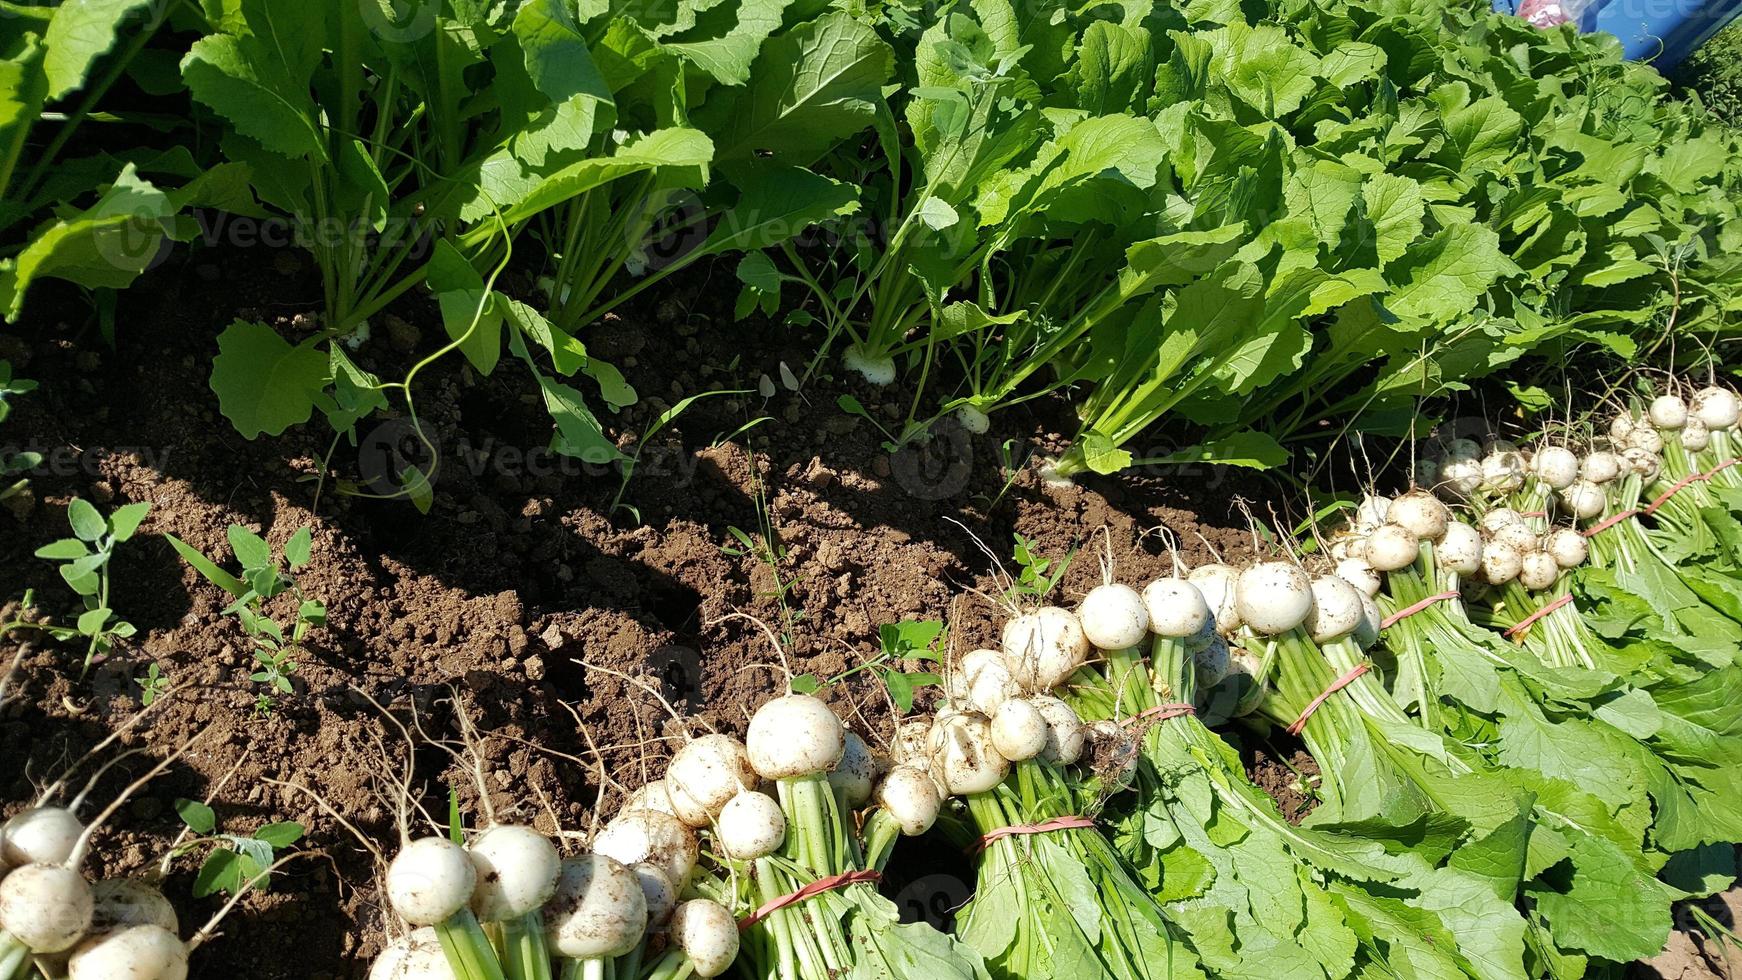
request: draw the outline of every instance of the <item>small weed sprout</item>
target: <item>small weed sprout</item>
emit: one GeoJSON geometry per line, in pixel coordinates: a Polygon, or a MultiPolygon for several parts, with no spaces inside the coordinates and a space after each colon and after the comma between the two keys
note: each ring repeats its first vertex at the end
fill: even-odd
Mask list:
{"type": "MultiPolygon", "coordinates": [[[[58,562],[61,578],[81,597],[83,609],[74,626],[50,626],[19,621],[0,626],[0,634],[15,629],[33,629],[42,631],[61,641],[84,637],[88,644],[80,676],[100,657],[107,655],[115,640],[131,637],[137,632],[132,624],[117,617],[110,604],[112,559],[116,546],[133,538],[151,506],[147,502],[122,506],[106,519],[90,502],[75,497],[68,508],[68,520],[74,536],[56,541],[37,549],[35,557],[58,562]]],[[[30,608],[32,596],[26,595],[24,606],[30,608]]]]}
{"type": "Polygon", "coordinates": [[[204,850],[208,852],[192,887],[192,896],[197,899],[217,894],[233,895],[245,889],[266,892],[269,887],[269,872],[279,861],[277,854],[295,844],[305,833],[303,826],[295,822],[268,823],[247,836],[218,832],[216,814],[208,804],[188,799],[176,799],[174,808],[185,826],[195,836],[178,844],[169,856],[170,860],[188,853],[204,850]]]}
{"type": "Polygon", "coordinates": [[[300,664],[292,657],[311,629],[325,624],[326,610],[324,603],[306,597],[293,574],[310,563],[313,532],[307,527],[300,528],[284,545],[282,568],[268,541],[239,525],[231,525],[227,530],[228,543],[241,568],[241,576],[233,575],[175,536],[165,534],[172,546],[197,572],[235,598],[222,612],[235,617],[256,646],[253,655],[256,666],[249,679],[267,688],[257,698],[256,713],[269,714],[276,705],[276,695],[294,693],[292,678],[300,664]],[[288,627],[264,609],[267,602],[288,593],[296,599],[296,612],[288,627]]]}

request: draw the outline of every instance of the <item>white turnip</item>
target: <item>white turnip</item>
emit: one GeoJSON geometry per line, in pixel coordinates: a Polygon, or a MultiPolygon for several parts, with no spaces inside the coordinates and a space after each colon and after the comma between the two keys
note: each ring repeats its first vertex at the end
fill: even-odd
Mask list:
{"type": "Polygon", "coordinates": [[[1092,589],[1084,598],[1076,612],[1082,631],[1092,645],[1103,650],[1123,650],[1137,645],[1149,631],[1149,619],[1142,597],[1131,587],[1118,583],[1107,583],[1092,589]]]}

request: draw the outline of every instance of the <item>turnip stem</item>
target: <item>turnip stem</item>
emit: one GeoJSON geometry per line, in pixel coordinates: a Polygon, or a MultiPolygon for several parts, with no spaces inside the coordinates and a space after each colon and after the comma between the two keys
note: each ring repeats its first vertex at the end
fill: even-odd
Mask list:
{"type": "Polygon", "coordinates": [[[546,939],[542,913],[535,911],[520,918],[500,923],[503,970],[506,980],[552,980],[551,956],[546,939]]]}
{"type": "Polygon", "coordinates": [[[451,918],[435,928],[447,959],[458,980],[506,980],[493,948],[474,914],[468,909],[463,909],[451,918]]]}

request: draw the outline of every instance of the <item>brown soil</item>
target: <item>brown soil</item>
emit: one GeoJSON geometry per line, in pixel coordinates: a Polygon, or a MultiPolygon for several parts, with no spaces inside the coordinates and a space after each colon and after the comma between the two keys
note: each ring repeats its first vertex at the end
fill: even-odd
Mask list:
{"type": "MultiPolygon", "coordinates": [[[[1208,470],[1154,473],[1060,489],[1043,486],[1028,458],[1058,450],[1071,423],[1056,403],[999,416],[987,437],[946,429],[926,450],[888,455],[876,427],[836,406],[849,393],[892,429],[905,409],[889,393],[821,375],[795,394],[780,384],[782,363],[802,374],[811,338],[763,322],[731,323],[732,283],[703,277],[588,334],[592,351],[621,365],[643,402],[606,423],[625,448],[671,402],[699,391],[749,390],[700,400],[652,441],[618,510],[618,478],[541,452],[551,426],[525,368],[509,358],[486,379],[449,357],[418,378],[418,409],[442,450],[433,512],[338,492],[336,477],[367,483],[409,431],[403,422],[365,422],[360,448],[337,444],[318,420],[275,439],[243,441],[220,414],[207,384],[218,330],[237,316],[264,319],[296,338],[319,287],[298,255],[212,252],[173,259],[122,295],[116,350],[107,350],[80,304],[43,289],[18,333],[0,338],[0,354],[43,389],[18,401],[3,438],[49,457],[19,518],[0,515],[0,597],[36,588],[39,607],[64,621],[75,611],[70,593],[33,549],[65,534],[65,504],[77,494],[109,508],[135,500],[154,504],[140,537],[119,550],[112,605],[140,630],[81,680],[73,645],[29,645],[0,716],[0,796],[7,813],[139,709],[137,678],[154,662],[181,691],[153,708],[120,746],[192,747],[105,825],[93,863],[104,874],[142,874],[177,837],[176,798],[212,799],[223,832],[246,833],[268,821],[301,820],[311,857],[288,866],[269,894],[247,898],[194,960],[196,976],[262,980],[360,977],[385,928],[368,853],[338,819],[390,850],[397,833],[385,778],[409,771],[418,796],[441,816],[451,784],[470,815],[480,811],[469,774],[427,745],[408,763],[376,703],[444,738],[456,738],[455,699],[487,737],[482,775],[498,817],[585,830],[601,786],[658,775],[668,723],[654,696],[607,670],[652,677],[687,716],[687,727],[742,730],[746,713],[778,686],[780,659],[761,624],[783,636],[791,670],[833,676],[877,653],[878,625],[906,619],[947,619],[957,650],[994,642],[1001,614],[981,593],[1000,591],[993,554],[1008,558],[1017,532],[1050,556],[1081,548],[1061,587],[1068,598],[1099,582],[1103,527],[1122,580],[1139,581],[1170,564],[1154,526],[1170,527],[1190,561],[1250,550],[1238,498],[1277,498],[1250,475],[1208,470]],[[229,598],[173,555],[165,532],[226,560],[225,527],[234,521],[280,545],[303,525],[314,529],[314,560],[298,584],[330,609],[297,658],[296,692],[258,712],[249,638],[223,610],[229,598]],[[770,523],[780,558],[744,554],[733,527],[765,546],[770,523]],[[778,393],[756,394],[765,375],[778,393]]],[[[354,356],[390,379],[440,344],[441,328],[428,309],[408,302],[354,356]]],[[[862,675],[827,692],[871,738],[887,730],[888,705],[873,677],[862,675]]],[[[188,894],[198,858],[179,859],[166,887],[192,929],[222,903],[188,894]]],[[[130,758],[103,780],[94,799],[108,799],[149,766],[130,758]]]]}

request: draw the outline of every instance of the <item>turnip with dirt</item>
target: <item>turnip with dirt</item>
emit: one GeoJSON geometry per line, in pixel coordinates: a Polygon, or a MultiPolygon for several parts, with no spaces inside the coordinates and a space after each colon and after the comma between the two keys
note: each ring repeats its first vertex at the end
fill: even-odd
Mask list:
{"type": "Polygon", "coordinates": [[[739,929],[730,912],[718,904],[706,899],[693,899],[679,905],[672,916],[669,930],[673,947],[687,959],[694,976],[705,979],[722,975],[737,958],[740,946],[739,929]]]}
{"type": "Polygon", "coordinates": [[[1437,541],[1443,534],[1450,519],[1450,512],[1444,503],[1426,492],[1416,490],[1397,498],[1390,510],[1391,523],[1404,527],[1422,540],[1437,541]]]}
{"type": "Polygon", "coordinates": [[[949,678],[951,699],[986,712],[995,711],[1005,700],[1022,695],[1022,691],[1000,651],[988,649],[977,649],[961,657],[949,678]]]}
{"type": "Polygon", "coordinates": [[[20,812],[0,827],[0,856],[7,867],[19,867],[30,864],[63,864],[71,856],[86,828],[70,809],[51,805],[42,805],[20,812]]]}
{"type": "MultiPolygon", "coordinates": [[[[1589,453],[1582,462],[1580,470],[1580,480],[1585,483],[1596,485],[1606,484],[1619,478],[1623,470],[1623,461],[1618,454],[1604,450],[1589,453]]],[[[1564,492],[1580,485],[1575,481],[1564,492]]]]}
{"type": "Polygon", "coordinates": [[[1434,548],[1434,558],[1439,567],[1449,572],[1462,576],[1474,575],[1480,571],[1484,545],[1482,537],[1475,527],[1458,521],[1452,521],[1447,526],[1444,534],[1434,548]]]}
{"type": "Polygon", "coordinates": [[[991,718],[990,733],[993,747],[1005,760],[1019,762],[1037,756],[1047,747],[1051,729],[1046,719],[1034,704],[1025,700],[1016,699],[1005,702],[991,718]]]}
{"type": "Polygon", "coordinates": [[[563,860],[556,890],[543,911],[548,945],[557,955],[579,963],[582,975],[601,976],[606,960],[630,953],[641,941],[649,923],[645,897],[637,875],[623,864],[602,854],[590,853],[563,860]]]}
{"type": "Polygon", "coordinates": [[[1237,607],[1241,620],[1249,627],[1262,635],[1274,635],[1286,632],[1300,626],[1312,611],[1313,595],[1311,578],[1298,566],[1290,562],[1272,561],[1253,565],[1239,575],[1236,596],[1237,607]]]}
{"type": "Polygon", "coordinates": [[[460,980],[449,965],[439,937],[433,929],[421,928],[391,941],[373,963],[369,975],[369,980],[460,980]]]}
{"type": "Polygon", "coordinates": [[[1543,484],[1552,489],[1563,489],[1579,477],[1580,462],[1576,453],[1564,446],[1549,446],[1538,449],[1532,459],[1532,471],[1543,484]]]}
{"type": "Polygon", "coordinates": [[[745,746],[732,737],[721,734],[707,734],[689,741],[674,754],[665,777],[667,797],[677,817],[694,829],[706,827],[725,805],[740,792],[757,787],[757,774],[749,759],[745,746]]]}
{"type": "Polygon", "coordinates": [[[1311,604],[1303,626],[1315,642],[1322,643],[1346,636],[1355,630],[1362,618],[1361,594],[1350,584],[1339,577],[1322,575],[1312,578],[1310,586],[1311,604]]]}
{"type": "MultiPolygon", "coordinates": [[[[138,924],[93,935],[75,948],[68,962],[68,980],[185,980],[189,972],[187,947],[173,931],[156,924],[138,924]]],[[[437,942],[433,956],[427,955],[415,964],[407,960],[395,968],[397,972],[380,972],[379,962],[371,971],[370,980],[386,977],[395,980],[448,980],[453,977],[437,942]]]]}
{"type": "Polygon", "coordinates": [[[1083,633],[1094,647],[1104,650],[1124,649],[1137,645],[1149,632],[1149,620],[1143,597],[1134,589],[1123,584],[1110,582],[1093,588],[1084,598],[1077,611],[1083,633]]]}
{"type": "Polygon", "coordinates": [[[878,773],[878,760],[866,742],[854,732],[846,731],[844,737],[843,753],[828,775],[828,780],[848,809],[857,809],[865,805],[871,799],[878,773]]]}
{"type": "Polygon", "coordinates": [[[680,820],[668,814],[644,809],[624,811],[605,825],[591,842],[592,852],[610,857],[627,866],[649,863],[659,867],[679,890],[688,883],[699,858],[699,844],[693,831],[680,820]]]}
{"type": "Polygon", "coordinates": [[[787,827],[785,816],[779,803],[767,794],[747,790],[728,802],[716,820],[714,837],[726,857],[735,861],[750,862],[774,853],[785,842],[787,827]]]}
{"type": "Polygon", "coordinates": [[[1562,505],[1573,515],[1580,520],[1588,520],[1602,515],[1607,506],[1607,496],[1597,482],[1581,479],[1560,492],[1562,505]]]}
{"type": "Polygon", "coordinates": [[[1742,403],[1732,391],[1721,387],[1710,386],[1701,389],[1692,396],[1689,402],[1689,412],[1710,430],[1724,430],[1736,425],[1739,417],[1742,417],[1742,403]]]}
{"type": "Polygon", "coordinates": [[[1009,761],[997,752],[992,739],[990,719],[980,712],[954,712],[936,720],[931,734],[930,771],[940,782],[948,794],[964,796],[987,792],[1002,782],[1009,770],[1009,761]]]}
{"type": "Polygon", "coordinates": [[[1238,588],[1239,571],[1229,566],[1217,563],[1199,566],[1188,573],[1187,580],[1197,588],[1214,616],[1217,628],[1224,633],[1234,633],[1241,625],[1236,599],[1238,588]]]}
{"type": "Polygon", "coordinates": [[[1556,563],[1561,569],[1571,569],[1584,564],[1589,555],[1589,543],[1587,538],[1577,530],[1562,527],[1552,532],[1545,538],[1544,550],[1556,563]]]}
{"type": "Polygon", "coordinates": [[[1335,567],[1335,574],[1364,594],[1372,595],[1377,594],[1382,587],[1382,580],[1378,572],[1364,559],[1349,558],[1338,561],[1335,567]]]}
{"type": "Polygon", "coordinates": [[[1685,425],[1689,417],[1689,406],[1679,397],[1672,394],[1666,394],[1656,397],[1648,406],[1647,417],[1651,423],[1659,429],[1668,430],[1677,430],[1685,425]]]}
{"type": "Polygon", "coordinates": [[[1077,617],[1069,611],[1058,607],[1044,607],[1018,616],[1007,622],[1002,634],[1003,656],[1011,674],[1026,692],[1035,693],[1048,691],[1064,683],[1087,658],[1091,650],[1090,643],[1077,617]]]}
{"type": "Polygon", "coordinates": [[[1215,618],[1201,591],[1189,581],[1170,577],[1154,579],[1144,587],[1142,598],[1150,630],[1159,635],[1182,639],[1196,637],[1214,630],[1215,618]]]}
{"type": "Polygon", "coordinates": [[[896,765],[886,774],[878,787],[877,796],[880,806],[896,824],[904,836],[917,836],[926,832],[933,826],[940,812],[942,800],[938,793],[936,783],[928,773],[912,766],[896,765]]]}
{"type": "Polygon", "coordinates": [[[91,887],[79,873],[62,865],[30,864],[12,870],[0,883],[0,972],[7,963],[14,969],[28,954],[52,954],[68,950],[88,932],[93,919],[94,901],[91,887]]]}
{"type": "Polygon", "coordinates": [[[1396,524],[1387,524],[1378,529],[1369,537],[1366,558],[1371,567],[1379,572],[1391,572],[1408,566],[1414,563],[1420,552],[1420,539],[1413,531],[1396,524]]]}

